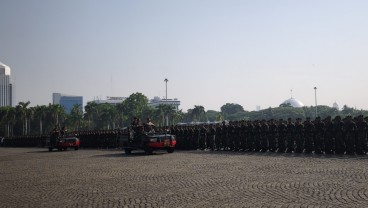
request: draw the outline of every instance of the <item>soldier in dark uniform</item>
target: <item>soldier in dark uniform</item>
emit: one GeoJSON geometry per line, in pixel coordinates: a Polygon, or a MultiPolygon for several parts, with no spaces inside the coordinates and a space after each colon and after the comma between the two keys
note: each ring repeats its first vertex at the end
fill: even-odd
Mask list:
{"type": "Polygon", "coordinates": [[[312,153],[312,152],[314,149],[313,143],[315,134],[315,127],[313,123],[311,121],[309,117],[307,117],[305,122],[304,123],[305,141],[304,143],[305,153],[312,153]]]}
{"type": "Polygon", "coordinates": [[[215,143],[216,149],[217,151],[221,150],[222,147],[223,149],[222,142],[222,132],[223,132],[222,128],[220,124],[217,124],[216,126],[216,130],[215,143]]]}
{"type": "Polygon", "coordinates": [[[201,134],[201,130],[200,126],[195,126],[194,129],[194,149],[198,149],[200,148],[200,144],[199,146],[200,142],[201,134]]]}
{"type": "Polygon", "coordinates": [[[341,118],[340,116],[336,116],[333,123],[334,136],[335,140],[335,150],[336,154],[344,154],[345,152],[344,132],[344,124],[341,120],[341,118]]]}
{"type": "Polygon", "coordinates": [[[324,124],[325,122],[325,129],[324,146],[324,150],[326,154],[333,154],[334,150],[335,150],[334,133],[334,126],[333,124],[330,116],[329,116],[325,119],[324,124]]]}
{"type": "Polygon", "coordinates": [[[236,123],[235,121],[234,128],[235,132],[234,133],[234,149],[235,151],[239,151],[241,147],[241,123],[237,121],[236,123]]]}
{"type": "Polygon", "coordinates": [[[255,121],[254,122],[254,131],[253,129],[254,135],[254,150],[255,152],[259,152],[261,149],[261,125],[259,121],[257,120],[255,121]]]}
{"type": "Polygon", "coordinates": [[[231,151],[235,150],[234,149],[234,143],[235,129],[234,125],[232,121],[230,121],[227,129],[228,130],[227,145],[227,149],[231,151]]]}
{"type": "Polygon", "coordinates": [[[277,129],[278,129],[276,124],[274,120],[272,118],[269,122],[269,133],[268,137],[269,149],[270,152],[275,152],[276,150],[276,145],[277,129]]]}
{"type": "Polygon", "coordinates": [[[199,149],[204,150],[206,147],[207,130],[207,129],[205,125],[201,125],[200,130],[199,146],[199,149]]]}
{"type": "Polygon", "coordinates": [[[304,127],[300,118],[299,117],[296,121],[295,126],[295,141],[296,145],[295,149],[295,153],[302,153],[304,149],[304,127]]]}
{"type": "Polygon", "coordinates": [[[355,153],[355,149],[356,143],[355,144],[356,138],[355,139],[356,133],[356,129],[357,129],[356,125],[351,116],[347,116],[345,122],[345,138],[346,154],[350,154],[351,155],[355,153]]]}
{"type": "Polygon", "coordinates": [[[366,121],[364,119],[363,115],[360,115],[357,120],[358,120],[357,125],[357,138],[356,145],[357,143],[356,150],[357,154],[360,155],[366,154],[367,146],[367,135],[368,125],[366,121]]]}
{"type": "Polygon", "coordinates": [[[325,124],[322,122],[320,117],[316,117],[314,124],[315,126],[315,132],[314,149],[316,154],[321,154],[324,149],[324,144],[325,128],[325,124]]]}
{"type": "Polygon", "coordinates": [[[252,121],[248,121],[247,124],[247,147],[246,151],[253,152],[255,148],[254,143],[254,126],[252,121]]]}
{"type": "Polygon", "coordinates": [[[221,142],[223,149],[224,150],[228,150],[229,146],[228,145],[228,135],[229,137],[228,128],[229,128],[227,124],[226,126],[225,120],[222,125],[221,141],[221,142]]]}
{"type": "Polygon", "coordinates": [[[278,148],[278,152],[282,153],[285,152],[286,148],[286,130],[287,126],[285,124],[283,119],[280,119],[278,125],[278,140],[277,144],[278,148]]]}
{"type": "Polygon", "coordinates": [[[247,125],[246,121],[242,121],[240,127],[240,141],[241,145],[240,149],[243,151],[246,151],[248,149],[247,144],[247,133],[248,135],[247,129],[247,125]]]}
{"type": "Polygon", "coordinates": [[[295,131],[295,127],[294,123],[293,123],[291,118],[288,118],[288,122],[286,132],[287,130],[287,147],[286,152],[288,153],[292,153],[290,152],[294,151],[295,141],[294,137],[295,131]]]}
{"type": "Polygon", "coordinates": [[[215,140],[216,132],[216,128],[211,124],[208,129],[207,133],[206,142],[206,148],[211,150],[212,152],[215,148],[215,140]]]}
{"type": "Polygon", "coordinates": [[[263,152],[267,152],[268,148],[268,139],[269,127],[266,121],[264,120],[262,120],[261,123],[261,150],[259,151],[263,152]]]}

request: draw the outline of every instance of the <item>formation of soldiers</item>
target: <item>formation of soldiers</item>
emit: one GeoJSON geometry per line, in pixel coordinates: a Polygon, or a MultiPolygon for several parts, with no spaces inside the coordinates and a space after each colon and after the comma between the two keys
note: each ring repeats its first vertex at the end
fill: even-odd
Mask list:
{"type": "MultiPolygon", "coordinates": [[[[142,128],[146,132],[161,134],[164,133],[170,133],[176,135],[177,141],[177,149],[187,150],[204,149],[223,151],[275,152],[286,153],[294,152],[299,153],[332,154],[355,154],[362,155],[368,153],[367,137],[368,127],[368,117],[364,118],[363,116],[353,117],[349,116],[342,119],[339,115],[334,118],[328,117],[322,120],[318,116],[314,121],[307,117],[305,121],[301,119],[275,120],[233,121],[207,125],[180,125],[168,127],[155,127],[148,119],[146,124],[141,125],[139,120],[132,123],[131,127],[126,129],[104,130],[72,132],[67,132],[64,130],[53,132],[65,136],[75,136],[79,138],[81,142],[81,147],[98,148],[113,148],[119,146],[118,141],[119,135],[129,133],[129,130],[138,127],[142,128]]],[[[9,146],[27,147],[34,146],[45,146],[48,135],[40,136],[25,136],[12,138],[3,140],[3,146],[9,146]]]]}
{"type": "Polygon", "coordinates": [[[226,123],[211,125],[185,126],[175,126],[170,129],[171,133],[177,135],[177,149],[202,149],[232,151],[267,152],[296,153],[337,154],[355,154],[362,155],[368,153],[367,142],[367,135],[368,127],[367,122],[368,118],[361,116],[353,118],[350,115],[343,119],[339,115],[334,118],[328,117],[322,120],[319,116],[314,121],[307,117],[305,121],[298,119],[294,121],[290,118],[286,121],[282,119],[278,120],[233,121],[226,123]]]}

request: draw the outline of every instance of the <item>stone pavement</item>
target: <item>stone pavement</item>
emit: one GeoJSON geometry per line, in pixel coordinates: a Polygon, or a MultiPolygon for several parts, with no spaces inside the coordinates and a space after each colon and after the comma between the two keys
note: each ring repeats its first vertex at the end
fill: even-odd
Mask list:
{"type": "Polygon", "coordinates": [[[142,153],[136,153],[130,156],[125,155],[119,150],[71,150],[60,152],[49,152],[45,149],[33,148],[0,148],[0,207],[307,207],[368,207],[368,156],[359,157],[339,156],[326,156],[266,153],[213,152],[203,151],[178,151],[172,154],[160,152],[147,156],[142,153]]]}

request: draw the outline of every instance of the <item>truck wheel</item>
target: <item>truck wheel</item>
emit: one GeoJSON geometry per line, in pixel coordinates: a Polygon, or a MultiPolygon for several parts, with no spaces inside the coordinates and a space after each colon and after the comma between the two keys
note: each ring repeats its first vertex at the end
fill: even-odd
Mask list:
{"type": "Polygon", "coordinates": [[[149,155],[153,154],[153,150],[149,147],[146,147],[144,150],[147,155],[149,155]]]}
{"type": "Polygon", "coordinates": [[[51,147],[50,147],[47,149],[51,152],[53,148],[51,147]]]}
{"type": "Polygon", "coordinates": [[[130,155],[132,150],[130,149],[124,149],[125,153],[125,154],[130,155]]]}
{"type": "Polygon", "coordinates": [[[60,147],[58,147],[58,151],[62,151],[62,148],[60,147]]]}
{"type": "Polygon", "coordinates": [[[73,149],[77,150],[80,148],[76,147],[73,149]]]}
{"type": "Polygon", "coordinates": [[[65,147],[64,149],[66,152],[67,148],[67,147],[65,147]]]}
{"type": "Polygon", "coordinates": [[[168,148],[167,151],[169,153],[173,153],[174,152],[174,148],[168,148]]]}

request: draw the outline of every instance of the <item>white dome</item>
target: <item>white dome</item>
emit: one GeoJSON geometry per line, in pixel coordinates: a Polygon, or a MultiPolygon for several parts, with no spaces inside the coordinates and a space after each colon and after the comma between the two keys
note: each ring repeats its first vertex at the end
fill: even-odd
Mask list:
{"type": "Polygon", "coordinates": [[[299,100],[294,98],[290,98],[290,99],[284,101],[281,105],[289,104],[293,107],[299,108],[304,107],[304,104],[299,100]]]}

